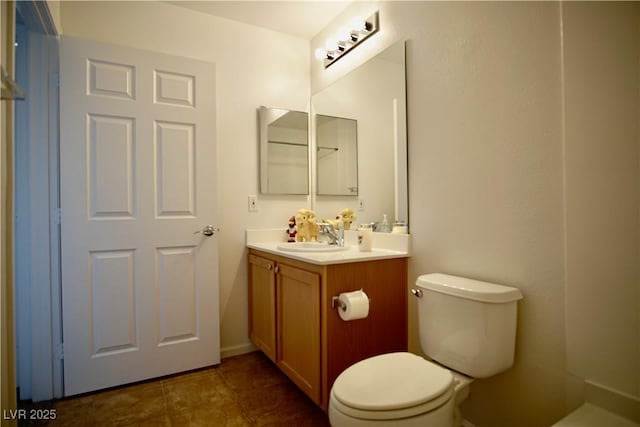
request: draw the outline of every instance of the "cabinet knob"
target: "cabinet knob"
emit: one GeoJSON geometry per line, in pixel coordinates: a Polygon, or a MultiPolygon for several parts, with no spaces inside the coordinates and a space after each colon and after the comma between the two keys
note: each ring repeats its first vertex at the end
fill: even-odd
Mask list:
{"type": "Polygon", "coordinates": [[[273,266],[272,264],[267,264],[266,268],[268,269],[266,270],[272,270],[273,266]]]}
{"type": "Polygon", "coordinates": [[[275,266],[275,271],[274,269],[275,273],[279,273],[279,266],[275,266]]]}

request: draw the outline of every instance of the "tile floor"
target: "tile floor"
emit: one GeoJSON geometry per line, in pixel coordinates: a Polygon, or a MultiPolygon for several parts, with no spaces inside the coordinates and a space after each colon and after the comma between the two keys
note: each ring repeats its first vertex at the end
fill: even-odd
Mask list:
{"type": "Polygon", "coordinates": [[[267,426],[329,426],[327,415],[309,399],[259,351],[226,359],[218,366],[142,383],[89,394],[78,397],[33,404],[26,403],[21,407],[27,409],[56,409],[56,420],[48,422],[20,421],[20,426],[41,425],[66,426],[267,426]]]}

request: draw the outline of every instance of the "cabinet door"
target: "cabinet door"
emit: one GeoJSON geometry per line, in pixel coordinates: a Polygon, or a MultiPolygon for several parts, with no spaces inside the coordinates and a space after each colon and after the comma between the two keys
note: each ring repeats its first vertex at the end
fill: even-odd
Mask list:
{"type": "Polygon", "coordinates": [[[321,392],[320,338],[320,278],[318,274],[281,264],[277,278],[277,300],[278,358],[277,363],[281,370],[312,399],[320,404],[321,392]]]}
{"type": "Polygon", "coordinates": [[[276,362],[276,306],[275,283],[275,263],[274,261],[249,254],[249,334],[252,342],[262,350],[272,361],[276,362]]]}

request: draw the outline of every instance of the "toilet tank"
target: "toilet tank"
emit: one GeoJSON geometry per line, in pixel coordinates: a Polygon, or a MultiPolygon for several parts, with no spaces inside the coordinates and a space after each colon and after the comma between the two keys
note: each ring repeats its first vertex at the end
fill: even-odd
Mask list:
{"type": "Polygon", "coordinates": [[[417,280],[417,286],[421,295],[418,300],[418,312],[420,340],[423,351],[432,359],[449,368],[475,378],[483,378],[495,375],[508,369],[513,365],[515,346],[517,315],[517,300],[522,298],[521,292],[516,288],[443,274],[435,273],[420,276],[417,280]]]}

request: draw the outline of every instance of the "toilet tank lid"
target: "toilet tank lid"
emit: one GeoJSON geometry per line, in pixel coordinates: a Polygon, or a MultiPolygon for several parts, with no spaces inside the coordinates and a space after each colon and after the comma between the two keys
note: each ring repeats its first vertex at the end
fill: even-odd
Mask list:
{"type": "Polygon", "coordinates": [[[474,300],[489,303],[505,303],[515,301],[523,298],[522,294],[519,289],[512,287],[461,277],[439,273],[433,273],[419,276],[417,280],[417,286],[421,288],[466,299],[474,300]]]}

